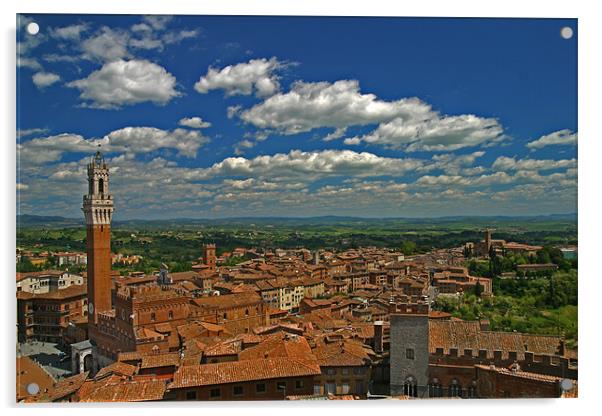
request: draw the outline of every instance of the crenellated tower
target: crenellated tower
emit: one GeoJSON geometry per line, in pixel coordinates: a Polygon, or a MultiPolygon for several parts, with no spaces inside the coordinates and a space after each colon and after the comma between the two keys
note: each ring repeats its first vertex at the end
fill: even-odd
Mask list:
{"type": "Polygon", "coordinates": [[[87,233],[87,273],[88,307],[88,322],[94,324],[98,322],[97,313],[111,310],[111,250],[110,245],[111,239],[110,228],[114,207],[114,201],[109,192],[109,170],[102,154],[99,150],[92,158],[87,168],[88,182],[88,194],[83,197],[83,210],[85,217],[87,233]]]}
{"type": "Polygon", "coordinates": [[[205,244],[203,247],[203,258],[204,264],[209,267],[208,268],[209,270],[214,271],[216,270],[216,245],[214,244],[205,244]]]}

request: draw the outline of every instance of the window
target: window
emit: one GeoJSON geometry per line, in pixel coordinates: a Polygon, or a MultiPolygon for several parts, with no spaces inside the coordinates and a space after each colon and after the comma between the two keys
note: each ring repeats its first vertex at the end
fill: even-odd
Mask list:
{"type": "Polygon", "coordinates": [[[348,375],[349,373],[349,369],[347,368],[342,368],[341,370],[341,374],[344,375],[348,375]]]}
{"type": "Polygon", "coordinates": [[[439,379],[435,378],[429,384],[429,397],[443,397],[443,389],[439,381],[439,379]]]}
{"type": "Polygon", "coordinates": [[[295,383],[295,389],[300,389],[304,388],[304,381],[302,380],[296,380],[295,383]]]}
{"type": "Polygon", "coordinates": [[[325,374],[326,373],[328,375],[336,375],[336,369],[334,368],[326,368],[325,374]]]}
{"type": "Polygon", "coordinates": [[[314,395],[321,395],[321,385],[319,384],[315,384],[313,389],[314,395]]]}
{"type": "Polygon", "coordinates": [[[266,384],[264,383],[260,383],[256,384],[256,392],[259,393],[265,393],[266,391],[266,384]]]}
{"type": "Polygon", "coordinates": [[[406,350],[406,358],[410,360],[414,360],[414,349],[409,348],[407,349],[406,350]]]}
{"type": "Polygon", "coordinates": [[[233,389],[233,395],[236,396],[240,396],[244,394],[244,391],[243,386],[234,386],[233,389]]]}
{"type": "Polygon", "coordinates": [[[210,398],[217,398],[221,397],[221,390],[220,388],[210,389],[210,398]]]}
{"type": "Polygon", "coordinates": [[[350,390],[350,386],[348,381],[344,381],[342,385],[341,386],[341,394],[349,394],[350,390]]]}
{"type": "Polygon", "coordinates": [[[355,383],[355,394],[362,395],[365,393],[364,390],[364,382],[361,380],[356,380],[355,383]]]}
{"type": "Polygon", "coordinates": [[[336,384],[334,381],[330,381],[330,382],[325,383],[325,394],[336,394],[336,384]]]}
{"type": "Polygon", "coordinates": [[[224,320],[227,319],[227,314],[228,313],[224,312],[223,317],[224,320]]]}
{"type": "Polygon", "coordinates": [[[186,400],[196,400],[197,398],[197,392],[195,391],[187,391],[186,394],[186,400]]]}
{"type": "Polygon", "coordinates": [[[286,390],[286,382],[282,381],[278,381],[280,382],[277,382],[277,390],[286,390]]]}
{"type": "Polygon", "coordinates": [[[462,388],[457,379],[453,379],[449,387],[448,391],[449,397],[461,397],[462,395],[462,388]]]}
{"type": "Polygon", "coordinates": [[[155,321],[156,319],[156,315],[153,311],[151,314],[151,321],[155,321]]]}
{"type": "Polygon", "coordinates": [[[365,368],[363,367],[357,367],[353,369],[353,374],[356,375],[364,375],[365,373],[365,368]]]}
{"type": "Polygon", "coordinates": [[[173,319],[173,311],[170,310],[168,313],[168,317],[169,319],[173,319]]]}
{"type": "Polygon", "coordinates": [[[403,389],[403,394],[407,396],[413,397],[417,397],[417,386],[416,381],[412,376],[408,376],[404,382],[403,389]]]}

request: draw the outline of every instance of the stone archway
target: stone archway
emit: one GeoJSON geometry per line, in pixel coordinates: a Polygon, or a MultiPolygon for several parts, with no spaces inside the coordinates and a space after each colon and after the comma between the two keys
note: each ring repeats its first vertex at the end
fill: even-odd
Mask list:
{"type": "Polygon", "coordinates": [[[93,366],[93,357],[91,351],[79,351],[76,355],[76,364],[78,369],[77,373],[82,373],[87,371],[91,371],[93,366]]]}
{"type": "Polygon", "coordinates": [[[71,358],[72,370],[73,374],[77,374],[82,373],[88,371],[94,372],[94,364],[93,349],[91,344],[88,340],[77,343],[71,345],[71,358]]]}
{"type": "Polygon", "coordinates": [[[80,358],[81,361],[83,366],[83,372],[90,371],[94,370],[93,369],[93,356],[91,352],[89,352],[83,355],[83,359],[80,358]]]}

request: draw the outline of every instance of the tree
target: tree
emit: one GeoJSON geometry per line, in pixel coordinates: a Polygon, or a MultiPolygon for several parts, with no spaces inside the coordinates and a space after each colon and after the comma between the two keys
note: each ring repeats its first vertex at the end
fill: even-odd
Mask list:
{"type": "Polygon", "coordinates": [[[417,246],[415,245],[417,244],[412,241],[407,240],[403,242],[401,246],[401,250],[404,254],[405,255],[412,255],[415,251],[417,246]]]}
{"type": "Polygon", "coordinates": [[[40,268],[33,265],[30,260],[26,257],[22,257],[21,261],[17,264],[16,269],[17,272],[31,272],[38,271],[41,269],[40,268]]]}
{"type": "Polygon", "coordinates": [[[463,250],[463,254],[465,258],[469,258],[473,256],[473,254],[472,247],[465,245],[463,250]]]}
{"type": "Polygon", "coordinates": [[[482,294],[483,290],[483,287],[478,280],[474,288],[474,292],[476,297],[480,298],[482,294]]]}
{"type": "Polygon", "coordinates": [[[542,264],[547,264],[552,262],[551,259],[550,255],[547,249],[543,248],[542,250],[538,251],[536,256],[537,262],[537,263],[542,264]]]}

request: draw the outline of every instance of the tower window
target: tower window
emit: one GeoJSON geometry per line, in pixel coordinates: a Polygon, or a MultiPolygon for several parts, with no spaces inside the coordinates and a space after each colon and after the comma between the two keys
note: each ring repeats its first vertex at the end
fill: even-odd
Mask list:
{"type": "Polygon", "coordinates": [[[99,189],[99,193],[102,194],[104,193],[104,180],[101,178],[100,177],[98,184],[99,189]]]}

